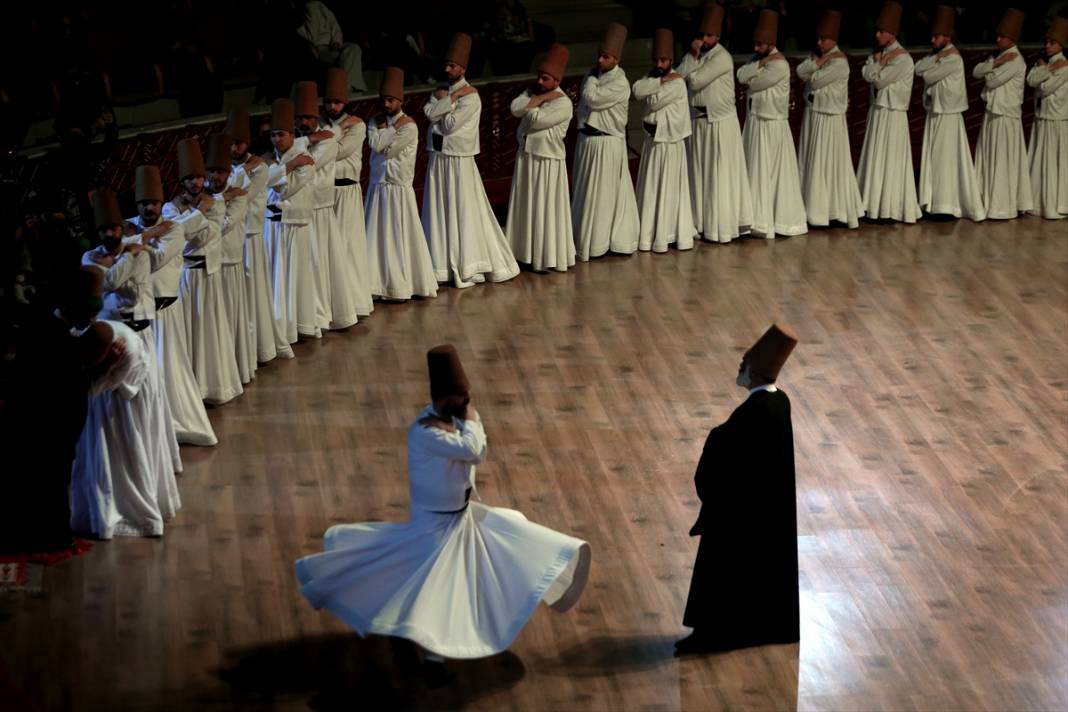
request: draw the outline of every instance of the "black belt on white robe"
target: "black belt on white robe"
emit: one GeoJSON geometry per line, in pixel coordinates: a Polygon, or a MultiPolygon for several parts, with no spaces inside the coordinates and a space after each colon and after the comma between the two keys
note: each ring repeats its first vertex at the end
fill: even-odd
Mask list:
{"type": "Polygon", "coordinates": [[[439,134],[433,133],[431,135],[433,150],[439,152],[443,151],[443,135],[439,134]]]}
{"type": "Polygon", "coordinates": [[[708,118],[708,112],[707,107],[703,106],[693,106],[695,113],[695,118],[708,118]]]}
{"type": "Polygon", "coordinates": [[[193,269],[206,269],[206,257],[202,256],[184,256],[184,262],[186,268],[193,269]]]}
{"type": "Polygon", "coordinates": [[[156,311],[158,312],[163,310],[175,303],[178,297],[174,296],[172,297],[155,297],[155,303],[156,311]]]}
{"type": "Polygon", "coordinates": [[[146,319],[141,320],[135,319],[133,312],[127,313],[119,313],[123,323],[132,330],[136,332],[142,331],[151,325],[151,321],[146,319]]]}
{"type": "Polygon", "coordinates": [[[581,134],[592,137],[606,137],[611,135],[587,124],[582,127],[579,131],[581,134]]]}
{"type": "Polygon", "coordinates": [[[643,127],[646,133],[651,137],[655,137],[657,124],[645,122],[643,122],[643,127]]]}
{"type": "Polygon", "coordinates": [[[456,510],[446,511],[432,511],[432,513],[447,514],[454,514],[462,512],[466,509],[469,503],[471,492],[471,488],[468,488],[465,493],[465,501],[464,505],[460,508],[456,510]]]}
{"type": "Polygon", "coordinates": [[[349,178],[336,178],[334,182],[334,187],[342,187],[355,185],[359,184],[357,180],[349,178]]]}

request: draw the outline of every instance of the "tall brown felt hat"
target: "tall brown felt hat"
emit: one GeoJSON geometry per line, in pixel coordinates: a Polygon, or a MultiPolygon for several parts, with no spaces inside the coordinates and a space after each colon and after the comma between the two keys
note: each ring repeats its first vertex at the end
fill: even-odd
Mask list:
{"type": "Polygon", "coordinates": [[[299,81],[294,85],[293,94],[293,103],[296,116],[319,116],[319,109],[318,90],[315,81],[299,81]]]}
{"type": "Polygon", "coordinates": [[[622,53],[628,33],[627,27],[619,23],[611,22],[607,29],[603,41],[599,47],[599,51],[616,58],[617,60],[621,58],[622,53]]]}
{"type": "Polygon", "coordinates": [[[404,97],[404,73],[402,68],[390,66],[385,69],[382,78],[380,88],[380,97],[391,97],[402,101],[404,97]]]}
{"type": "Polygon", "coordinates": [[[445,54],[445,60],[465,68],[467,67],[469,63],[472,44],[472,37],[464,33],[455,33],[452,38],[448,48],[445,54]]]}
{"type": "Polygon", "coordinates": [[[725,12],[723,7],[717,3],[710,3],[705,6],[700,28],[701,35],[710,35],[721,36],[722,32],[722,25],[725,12]]]}
{"type": "Polygon", "coordinates": [[[887,1],[884,4],[875,24],[876,29],[895,35],[899,34],[903,10],[902,5],[897,2],[887,1]]]}
{"type": "Polygon", "coordinates": [[[996,33],[1009,38],[1016,42],[1020,40],[1025,17],[1024,11],[1014,8],[1009,8],[1006,11],[1000,23],[997,28],[996,33]]]}
{"type": "Polygon", "coordinates": [[[140,202],[146,200],[151,200],[163,202],[164,198],[163,187],[159,167],[154,165],[141,165],[136,168],[135,175],[135,202],[140,202]]]}
{"type": "Polygon", "coordinates": [[[1068,18],[1062,17],[1055,17],[1045,35],[1045,39],[1051,39],[1057,42],[1063,46],[1068,45],[1068,18]]]}
{"type": "Polygon", "coordinates": [[[248,111],[242,110],[232,110],[228,115],[228,121],[223,132],[232,137],[233,141],[238,142],[251,143],[250,120],[250,115],[248,111]]]}
{"type": "Polygon", "coordinates": [[[208,136],[206,143],[205,154],[205,162],[208,168],[224,168],[229,170],[232,164],[231,147],[233,143],[233,139],[227,133],[216,133],[208,136]]]}
{"type": "Polygon", "coordinates": [[[324,95],[324,99],[328,101],[333,101],[346,102],[348,98],[348,76],[344,69],[337,67],[330,67],[327,72],[324,95]]]}
{"type": "Polygon", "coordinates": [[[199,143],[196,138],[186,138],[177,143],[178,173],[179,179],[184,179],[190,176],[206,176],[206,170],[203,155],[199,143]]]}
{"type": "Polygon", "coordinates": [[[824,10],[817,25],[816,32],[816,36],[820,38],[829,39],[837,42],[839,38],[842,15],[841,12],[834,10],[824,10]]]}
{"type": "Polygon", "coordinates": [[[272,103],[271,126],[271,131],[283,130],[293,133],[295,130],[295,114],[293,102],[288,99],[282,98],[278,98],[272,103]]]}
{"type": "Polygon", "coordinates": [[[437,400],[449,396],[462,395],[470,390],[470,383],[467,377],[455,347],[449,344],[434,347],[427,354],[427,359],[432,400],[437,400]]]}
{"type": "Polygon", "coordinates": [[[94,226],[99,229],[115,225],[120,225],[124,222],[115,192],[109,188],[99,188],[93,192],[91,199],[94,217],[94,226]]]}
{"type": "Polygon", "coordinates": [[[745,360],[752,372],[769,380],[775,380],[799,340],[794,328],[783,322],[775,322],[746,353],[745,360]]]}
{"type": "Polygon", "coordinates": [[[652,48],[652,59],[656,61],[664,57],[674,60],[675,52],[673,34],[670,29],[663,28],[659,28],[655,30],[652,48]]]}
{"type": "Polygon", "coordinates": [[[550,75],[558,81],[562,80],[566,70],[569,58],[569,50],[565,45],[558,43],[554,43],[549,49],[546,58],[539,67],[539,71],[550,75]]]}
{"type": "Polygon", "coordinates": [[[762,43],[775,46],[777,43],[777,36],[779,15],[775,10],[767,9],[763,9],[758,16],[753,36],[753,43],[762,43]]]}
{"type": "Polygon", "coordinates": [[[949,6],[941,5],[936,8],[933,21],[931,27],[931,36],[937,35],[952,36],[956,17],[956,12],[954,8],[949,6]]]}

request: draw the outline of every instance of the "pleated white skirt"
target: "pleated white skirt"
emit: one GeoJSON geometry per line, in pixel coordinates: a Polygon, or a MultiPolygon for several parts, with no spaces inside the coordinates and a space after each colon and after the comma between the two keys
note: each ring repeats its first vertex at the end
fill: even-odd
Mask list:
{"type": "Polygon", "coordinates": [[[582,261],[601,256],[609,251],[622,254],[632,254],[638,247],[639,225],[637,205],[629,168],[626,141],[621,137],[592,137],[580,134],[577,138],[572,176],[574,188],[571,206],[573,231],[577,258],[582,261]]]}
{"type": "Polygon", "coordinates": [[[913,223],[921,217],[917,197],[907,114],[903,111],[894,111],[873,106],[868,113],[865,136],[857,172],[858,185],[866,217],[873,219],[887,219],[913,223]]]}
{"type": "Polygon", "coordinates": [[[753,204],[740,128],[736,115],[732,114],[713,123],[702,117],[692,120],[692,134],[687,140],[688,169],[692,186],[691,203],[696,228],[705,241],[725,243],[750,231],[753,220],[753,204]]]}
{"type": "Polygon", "coordinates": [[[807,219],[799,181],[799,173],[793,140],[787,120],[766,120],[751,114],[746,121],[742,135],[754,212],[751,233],[771,239],[778,235],[791,236],[807,233],[807,219]]]}
{"type": "Polygon", "coordinates": [[[1056,121],[1041,119],[1036,119],[1032,127],[1031,140],[1028,149],[1029,171],[1034,196],[1032,212],[1047,219],[1060,219],[1068,217],[1068,121],[1056,121]]]}
{"type": "Polygon", "coordinates": [[[977,143],[975,165],[982,199],[987,211],[987,217],[995,219],[1013,219],[1033,209],[1033,195],[1022,124],[1019,118],[995,115],[987,112],[984,116],[977,143]]]}
{"type": "Polygon", "coordinates": [[[517,262],[531,265],[535,271],[553,270],[563,272],[575,264],[575,248],[566,165],[564,160],[550,159],[520,152],[517,156],[509,200],[508,217],[505,233],[517,262]]]}
{"type": "Polygon", "coordinates": [[[685,141],[655,143],[651,136],[645,135],[636,188],[640,224],[639,249],[644,251],[665,252],[672,243],[680,250],[692,249],[697,231],[693,217],[685,141]]]}
{"type": "Polygon", "coordinates": [[[417,207],[413,187],[406,185],[379,183],[370,185],[365,208],[368,262],[371,269],[370,286],[373,295],[385,299],[406,300],[416,296],[429,297],[437,296],[438,284],[417,207]]]}
{"type": "Polygon", "coordinates": [[[925,123],[919,184],[919,203],[922,209],[932,214],[951,215],[958,218],[962,217],[981,222],[986,216],[976,177],[969,144],[961,114],[938,114],[928,113],[925,123]]]}
{"type": "Polygon", "coordinates": [[[814,226],[828,226],[833,220],[856,229],[864,210],[853,166],[845,114],[820,114],[808,108],[803,117],[799,147],[800,182],[808,223],[814,226]]]}

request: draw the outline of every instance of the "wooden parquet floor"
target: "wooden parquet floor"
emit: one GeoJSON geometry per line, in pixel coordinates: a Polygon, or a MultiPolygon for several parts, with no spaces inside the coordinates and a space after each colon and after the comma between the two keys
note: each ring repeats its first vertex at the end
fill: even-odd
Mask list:
{"type": "Polygon", "coordinates": [[[825,710],[1064,710],[1068,697],[1068,225],[1030,219],[1004,223],[935,222],[822,231],[777,242],[747,240],[680,253],[601,259],[559,276],[526,274],[508,284],[444,291],[436,300],[380,306],[366,324],[298,347],[298,359],[267,365],[241,400],[210,413],[222,443],[215,449],[184,449],[183,509],[161,540],[114,540],[45,573],[45,596],[0,598],[0,657],[10,684],[23,690],[19,709],[381,709],[459,707],[492,710],[820,709],[825,710]],[[386,639],[362,639],[299,597],[292,561],[321,548],[321,534],[332,523],[406,518],[405,430],[427,399],[424,351],[439,342],[454,342],[463,354],[490,440],[489,460],[478,472],[484,502],[519,509],[534,521],[585,538],[593,546],[592,580],[577,608],[563,615],[540,608],[507,654],[453,665],[458,679],[446,689],[430,690],[406,667],[404,650],[386,639]],[[697,542],[686,535],[698,509],[691,478],[705,435],[745,397],[733,383],[740,354],[774,317],[793,322],[803,340],[779,381],[794,403],[803,642],[700,658],[673,658],[697,542]]]}

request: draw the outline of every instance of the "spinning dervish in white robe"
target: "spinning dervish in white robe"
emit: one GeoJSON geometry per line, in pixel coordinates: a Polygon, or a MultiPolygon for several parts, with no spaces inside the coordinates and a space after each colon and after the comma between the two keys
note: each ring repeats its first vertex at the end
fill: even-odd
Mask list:
{"type": "Polygon", "coordinates": [[[576,603],[588,578],[591,550],[586,542],[533,523],[516,510],[490,507],[469,499],[475,484],[475,466],[486,459],[486,435],[479,415],[470,404],[469,385],[454,348],[447,346],[434,348],[428,355],[433,405],[424,410],[408,431],[408,460],[411,502],[411,521],[399,523],[370,523],[332,526],[324,536],[325,552],[300,559],[295,564],[303,595],[316,607],[329,610],[362,635],[377,634],[409,638],[430,653],[449,658],[479,658],[508,649],[540,601],[562,612],[576,603]]]}

